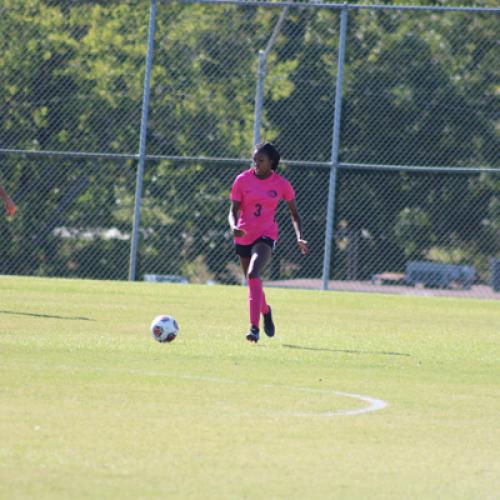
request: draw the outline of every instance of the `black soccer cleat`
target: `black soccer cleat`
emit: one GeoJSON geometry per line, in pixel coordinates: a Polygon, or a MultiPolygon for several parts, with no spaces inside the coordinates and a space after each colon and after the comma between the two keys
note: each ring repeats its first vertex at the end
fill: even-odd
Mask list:
{"type": "Polygon", "coordinates": [[[259,340],[259,330],[257,327],[253,326],[251,326],[251,328],[247,335],[246,336],[246,340],[250,342],[257,343],[259,340]]]}
{"type": "Polygon", "coordinates": [[[275,326],[272,317],[272,313],[270,305],[268,313],[263,314],[264,322],[264,328],[265,334],[269,337],[273,337],[275,334],[275,326]]]}

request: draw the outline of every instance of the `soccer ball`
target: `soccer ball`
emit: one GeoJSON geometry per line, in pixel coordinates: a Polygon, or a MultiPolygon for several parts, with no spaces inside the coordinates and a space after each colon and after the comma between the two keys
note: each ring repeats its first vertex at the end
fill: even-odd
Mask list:
{"type": "Polygon", "coordinates": [[[152,335],[155,340],[162,343],[166,342],[170,342],[174,340],[178,334],[180,329],[176,320],[172,316],[166,315],[159,315],[153,319],[151,324],[150,329],[152,335]]]}

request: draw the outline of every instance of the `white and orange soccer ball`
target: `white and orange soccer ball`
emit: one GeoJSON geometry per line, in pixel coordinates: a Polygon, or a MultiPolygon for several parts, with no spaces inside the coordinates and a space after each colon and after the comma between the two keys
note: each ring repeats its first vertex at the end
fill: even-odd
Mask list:
{"type": "Polygon", "coordinates": [[[169,315],[159,315],[153,319],[150,328],[151,333],[154,339],[159,342],[163,343],[168,342],[172,342],[176,338],[179,333],[180,329],[176,319],[169,315]]]}

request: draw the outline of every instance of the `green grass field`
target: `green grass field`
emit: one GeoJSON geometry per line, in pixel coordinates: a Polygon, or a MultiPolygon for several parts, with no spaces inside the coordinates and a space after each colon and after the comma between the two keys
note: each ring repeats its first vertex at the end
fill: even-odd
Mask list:
{"type": "Polygon", "coordinates": [[[0,277],[0,498],[249,498],[340,498],[440,498],[479,499],[500,498],[500,367],[499,358],[500,306],[498,302],[460,299],[441,299],[276,289],[267,290],[277,326],[277,337],[252,345],[243,340],[247,325],[246,290],[242,287],[179,285],[0,277]],[[149,321],[159,313],[173,314],[182,326],[180,336],[171,344],[157,344],[149,334],[149,321]],[[378,410],[352,394],[384,401],[388,406],[378,410]]]}

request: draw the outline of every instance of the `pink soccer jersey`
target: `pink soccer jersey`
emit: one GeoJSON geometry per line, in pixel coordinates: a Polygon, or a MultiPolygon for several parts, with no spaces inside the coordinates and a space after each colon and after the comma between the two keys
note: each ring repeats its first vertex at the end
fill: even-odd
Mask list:
{"type": "Polygon", "coordinates": [[[235,237],[234,241],[238,244],[245,245],[252,244],[256,239],[266,236],[276,241],[278,237],[278,226],[274,216],[280,200],[291,201],[295,199],[295,193],[289,181],[274,172],[267,179],[261,179],[254,175],[254,169],[250,168],[237,176],[231,190],[230,200],[240,202],[240,209],[238,227],[246,232],[243,237],[235,237]]]}

